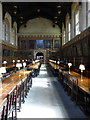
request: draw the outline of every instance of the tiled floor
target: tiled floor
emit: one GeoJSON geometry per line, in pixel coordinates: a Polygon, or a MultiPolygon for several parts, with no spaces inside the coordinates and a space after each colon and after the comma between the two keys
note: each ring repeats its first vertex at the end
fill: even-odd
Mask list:
{"type": "Polygon", "coordinates": [[[17,116],[19,117],[17,118],[84,118],[86,117],[79,107],[72,101],[71,102],[70,96],[67,96],[67,94],[63,89],[59,82],[58,81],[56,77],[54,77],[50,74],[48,73],[51,71],[47,71],[45,64],[42,64],[41,68],[40,69],[40,73],[38,77],[34,78],[33,79],[32,87],[29,93],[28,94],[27,99],[26,97],[25,102],[22,106],[21,112],[18,112],[17,116]]]}

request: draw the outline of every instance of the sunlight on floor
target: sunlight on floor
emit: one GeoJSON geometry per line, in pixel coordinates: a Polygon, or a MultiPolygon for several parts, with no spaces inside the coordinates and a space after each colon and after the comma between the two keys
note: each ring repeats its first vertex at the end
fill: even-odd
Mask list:
{"type": "Polygon", "coordinates": [[[43,75],[47,74],[47,71],[40,71],[41,76],[43,73],[43,75]]]}
{"type": "Polygon", "coordinates": [[[32,82],[32,87],[43,87],[47,88],[48,86],[48,79],[46,78],[40,79],[42,78],[36,78],[32,79],[33,83],[32,82]]]}
{"type": "MultiPolygon", "coordinates": [[[[28,106],[25,106],[24,109],[23,114],[22,112],[22,118],[64,118],[65,117],[63,113],[60,113],[60,112],[56,107],[56,109],[51,106],[46,106],[46,107],[43,105],[44,106],[40,105],[32,105],[28,108],[28,112],[27,109],[28,106]],[[57,112],[59,111],[59,113],[57,112]],[[26,113],[26,111],[27,111],[27,112],[26,113]]],[[[21,116],[20,114],[20,117],[18,113],[18,118],[20,118],[21,116]]]]}
{"type": "Polygon", "coordinates": [[[75,111],[75,107],[76,108],[74,104],[73,105],[69,98],[67,98],[67,97],[62,89],[62,87],[58,88],[60,89],[60,95],[56,93],[58,93],[56,88],[58,83],[58,82],[55,77],[51,76],[48,75],[48,72],[45,65],[43,64],[42,63],[40,70],[40,72],[38,76],[34,78],[32,78],[32,87],[29,93],[28,94],[27,98],[25,98],[25,103],[21,105],[21,112],[18,112],[17,114],[17,118],[63,118],[64,119],[68,118],[68,119],[73,116],[73,118],[79,117],[82,116],[82,117],[85,115],[81,114],[81,113],[77,108],[75,111]]]}

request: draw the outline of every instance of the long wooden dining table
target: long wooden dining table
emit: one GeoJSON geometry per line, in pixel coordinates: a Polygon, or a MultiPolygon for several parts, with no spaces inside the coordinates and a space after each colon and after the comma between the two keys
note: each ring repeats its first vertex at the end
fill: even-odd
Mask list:
{"type": "Polygon", "coordinates": [[[65,69],[65,67],[63,67],[55,63],[51,62],[48,63],[53,67],[53,69],[57,70],[55,69],[65,69]]]}
{"type": "Polygon", "coordinates": [[[84,108],[85,111],[89,111],[90,114],[90,78],[87,77],[82,75],[81,74],[74,71],[70,71],[70,72],[69,74],[68,68],[64,67],[61,66],[55,63],[51,62],[49,62],[50,67],[51,65],[51,70],[53,73],[56,72],[57,69],[58,77],[58,81],[59,79],[62,84],[65,90],[67,89],[68,94],[72,96],[71,97],[75,96],[74,97],[77,103],[78,100],[78,102],[80,106],[80,107],[84,108]],[[63,74],[63,73],[67,73],[68,78],[67,76],[67,79],[65,75],[67,74],[63,74]],[[71,90],[71,94],[70,92],[71,90]],[[73,96],[72,94],[73,92],[73,96]]]}
{"type": "Polygon", "coordinates": [[[0,97],[0,109],[2,107],[5,102],[8,92],[9,94],[12,90],[13,92],[13,90],[16,86],[16,85],[20,84],[21,81],[27,77],[27,75],[29,75],[31,71],[22,70],[20,71],[19,71],[11,75],[3,80],[2,81],[1,85],[2,85],[0,89],[0,94],[1,92],[0,97]]]}
{"type": "Polygon", "coordinates": [[[83,90],[89,94],[90,94],[90,78],[86,77],[82,75],[82,77],[79,73],[72,71],[71,70],[70,75],[75,76],[78,80],[78,86],[83,90]]]}
{"type": "Polygon", "coordinates": [[[30,69],[38,69],[40,64],[40,62],[37,62],[37,63],[30,65],[27,66],[29,70],[30,69]]]}

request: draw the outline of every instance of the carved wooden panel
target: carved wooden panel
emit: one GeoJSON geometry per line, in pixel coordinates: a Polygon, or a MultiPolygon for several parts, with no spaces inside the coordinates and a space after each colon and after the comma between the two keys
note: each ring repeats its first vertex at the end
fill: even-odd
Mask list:
{"type": "Polygon", "coordinates": [[[81,43],[80,43],[76,45],[77,49],[78,56],[82,56],[82,48],[81,43]]]}
{"type": "Polygon", "coordinates": [[[82,43],[82,47],[83,51],[82,49],[83,52],[83,56],[88,56],[89,49],[88,42],[86,40],[82,43]]]}

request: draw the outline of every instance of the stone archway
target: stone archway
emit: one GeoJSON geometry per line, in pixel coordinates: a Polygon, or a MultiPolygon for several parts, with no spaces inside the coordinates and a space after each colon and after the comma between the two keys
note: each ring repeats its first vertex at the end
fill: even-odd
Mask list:
{"type": "Polygon", "coordinates": [[[40,63],[44,63],[44,54],[42,52],[38,52],[36,55],[36,59],[38,59],[42,62],[40,63]]]}
{"type": "Polygon", "coordinates": [[[37,55],[41,54],[43,56],[43,60],[45,61],[43,61],[45,64],[46,58],[46,50],[34,50],[34,59],[37,59],[37,55]]]}

